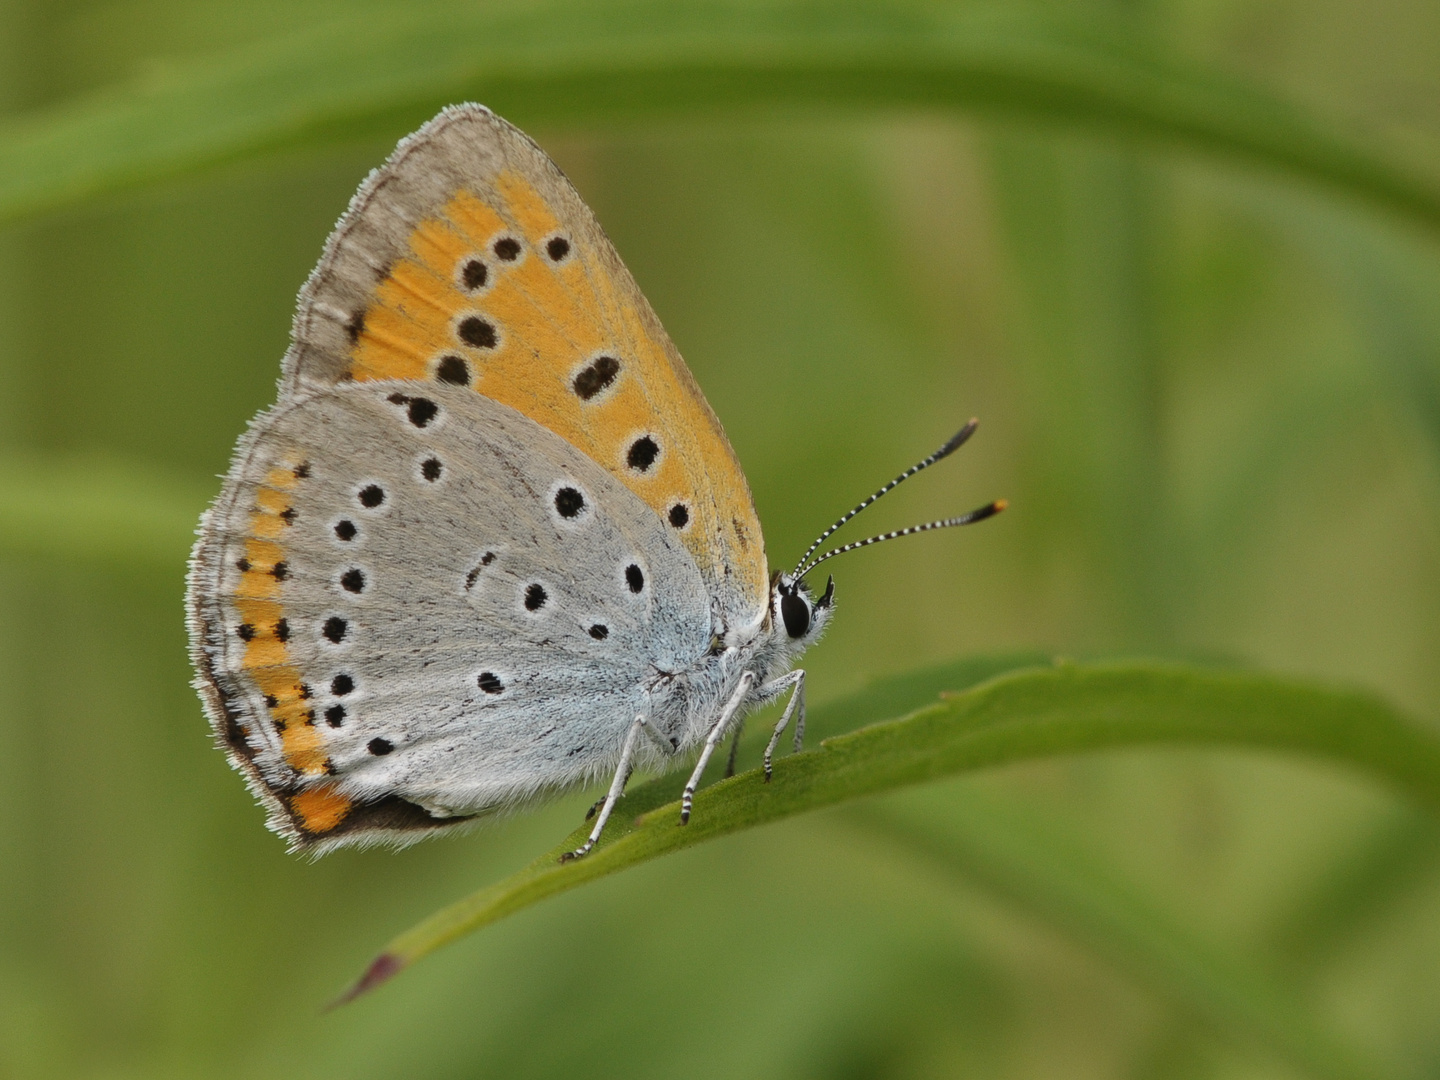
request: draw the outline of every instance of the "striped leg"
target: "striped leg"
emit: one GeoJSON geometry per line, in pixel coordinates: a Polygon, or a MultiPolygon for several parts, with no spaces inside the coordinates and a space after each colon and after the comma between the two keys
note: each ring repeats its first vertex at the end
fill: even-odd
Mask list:
{"type": "Polygon", "coordinates": [[[754,683],[754,674],[747,670],[742,676],[735,690],[708,734],[700,757],[685,788],[682,798],[681,824],[687,824],[691,813],[695,790],[717,744],[723,739],[730,724],[747,698],[754,683]]]}
{"type": "Polygon", "coordinates": [[[634,766],[634,759],[638,741],[642,733],[649,733],[649,728],[643,715],[637,715],[628,733],[623,747],[620,761],[609,790],[601,805],[596,822],[587,840],[580,848],[563,854],[559,861],[563,863],[582,857],[592,849],[600,836],[616,803],[622,795],[634,766]]]}
{"type": "Polygon", "coordinates": [[[794,751],[799,752],[802,746],[805,722],[805,706],[804,693],[805,673],[802,669],[790,672],[761,687],[756,696],[776,697],[790,687],[794,688],[789,701],[771,736],[763,757],[764,779],[767,784],[772,777],[772,758],[779,741],[791,718],[798,711],[794,741],[794,751]]]}

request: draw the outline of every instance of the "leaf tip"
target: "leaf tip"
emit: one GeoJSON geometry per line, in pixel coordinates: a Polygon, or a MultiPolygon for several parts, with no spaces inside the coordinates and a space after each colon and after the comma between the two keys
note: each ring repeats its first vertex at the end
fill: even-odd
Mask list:
{"type": "Polygon", "coordinates": [[[387,981],[406,966],[406,962],[398,955],[386,952],[380,955],[372,962],[361,977],[348,989],[325,1007],[324,1011],[328,1012],[351,1002],[387,981]]]}

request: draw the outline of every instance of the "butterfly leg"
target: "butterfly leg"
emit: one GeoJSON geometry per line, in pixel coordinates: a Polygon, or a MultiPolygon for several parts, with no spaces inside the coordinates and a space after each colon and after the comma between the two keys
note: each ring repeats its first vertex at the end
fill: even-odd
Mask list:
{"type": "MultiPolygon", "coordinates": [[[[664,738],[652,726],[644,722],[643,717],[637,717],[637,723],[641,724],[645,733],[662,753],[666,755],[673,755],[677,752],[678,746],[677,740],[664,738]]],[[[606,795],[595,801],[587,811],[584,820],[589,821],[603,808],[609,797],[608,791],[606,795]]],[[[634,767],[632,760],[631,773],[634,767]]],[[[625,782],[628,783],[628,774],[625,782]]]]}
{"type": "Polygon", "coordinates": [[[682,797],[681,824],[688,823],[691,812],[695,790],[716,746],[724,737],[731,722],[747,698],[754,681],[754,674],[747,670],[742,676],[734,692],[707,735],[701,755],[687,783],[682,797]]]}
{"type": "Polygon", "coordinates": [[[622,795],[634,766],[636,748],[642,732],[651,733],[643,715],[637,715],[628,733],[622,749],[621,758],[607,795],[601,800],[597,820],[588,838],[581,847],[562,855],[559,861],[563,863],[577,859],[587,854],[598,840],[618,800],[622,795]]]}
{"type": "Polygon", "coordinates": [[[745,725],[745,719],[743,716],[735,726],[724,775],[727,779],[735,774],[738,749],[745,725]]]}
{"type": "Polygon", "coordinates": [[[805,702],[804,695],[805,673],[803,669],[790,672],[761,687],[756,696],[777,697],[788,688],[793,687],[790,699],[774,729],[763,756],[764,779],[767,784],[772,777],[772,758],[782,734],[788,725],[792,716],[798,712],[794,742],[794,751],[799,752],[802,746],[805,721],[805,702]]]}

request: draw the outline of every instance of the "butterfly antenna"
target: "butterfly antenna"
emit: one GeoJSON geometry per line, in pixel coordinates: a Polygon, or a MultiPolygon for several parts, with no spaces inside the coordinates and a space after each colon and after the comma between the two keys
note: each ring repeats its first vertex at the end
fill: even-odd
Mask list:
{"type": "MultiPolygon", "coordinates": [[[[935,452],[911,467],[875,492],[837,520],[816,539],[798,563],[791,579],[798,580],[816,565],[840,551],[833,552],[807,566],[807,561],[829,536],[890,491],[906,480],[948,456],[966,442],[978,427],[978,419],[972,418],[964,427],[935,452]]],[[[942,523],[936,522],[927,525],[914,527],[915,531],[939,527],[942,523]]],[[[863,543],[877,542],[878,537],[863,543]]]]}
{"type": "Polygon", "coordinates": [[[855,549],[913,534],[939,529],[968,525],[982,521],[1006,509],[1008,502],[1001,498],[958,517],[939,520],[908,527],[843,545],[827,552],[812,561],[803,571],[805,575],[822,563],[835,556],[855,549]]]}

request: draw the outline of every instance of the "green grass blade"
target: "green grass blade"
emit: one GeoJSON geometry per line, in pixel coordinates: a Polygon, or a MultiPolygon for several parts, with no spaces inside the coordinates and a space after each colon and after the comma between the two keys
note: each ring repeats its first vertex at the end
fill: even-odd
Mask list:
{"type": "Polygon", "coordinates": [[[181,573],[200,515],[209,497],[205,491],[142,467],[95,458],[42,462],[20,457],[0,457],[0,558],[59,560],[132,569],[142,566],[167,567],[181,573]]]}
{"type": "MultiPolygon", "coordinates": [[[[560,866],[558,856],[583,841],[585,826],[518,873],[444,909],[392,941],[346,998],[362,993],[441,946],[545,898],[649,860],[720,836],[868,795],[1008,762],[1126,746],[1191,744],[1272,749],[1326,758],[1370,772],[1433,810],[1440,810],[1440,741],[1373,696],[1249,673],[1216,671],[1145,662],[1020,670],[948,697],[906,717],[824,739],[817,748],[778,761],[771,785],[755,769],[699,791],[690,825],[680,827],[676,800],[685,777],[678,773],[641,785],[630,793],[600,844],[583,860],[560,866]]],[[[893,715],[914,703],[895,683],[895,710],[874,698],[876,716],[893,715]]]]}
{"type": "Polygon", "coordinates": [[[844,819],[883,837],[886,849],[922,859],[929,866],[989,892],[1013,909],[1023,911],[1096,953],[1218,1034],[1267,1052],[1307,1075],[1343,1080],[1382,1076],[1384,1071],[1320,1027],[1292,991],[1265,972],[1179,926],[1154,900],[1128,884],[1085,848],[1079,837],[1022,809],[962,787],[948,795],[953,801],[942,825],[933,815],[889,803],[852,808],[844,819]]]}
{"type": "Polygon", "coordinates": [[[629,2],[599,5],[572,0],[505,9],[439,4],[359,16],[221,54],[171,64],[140,79],[0,126],[0,222],[109,191],[284,147],[358,135],[395,137],[449,100],[479,98],[520,123],[594,121],[660,111],[685,112],[776,105],[885,106],[986,109],[1240,157],[1319,181],[1440,228],[1440,186],[1298,107],[1214,70],[1148,49],[1116,25],[1080,24],[1052,13],[949,11],[894,2],[779,4],[629,2]]]}

